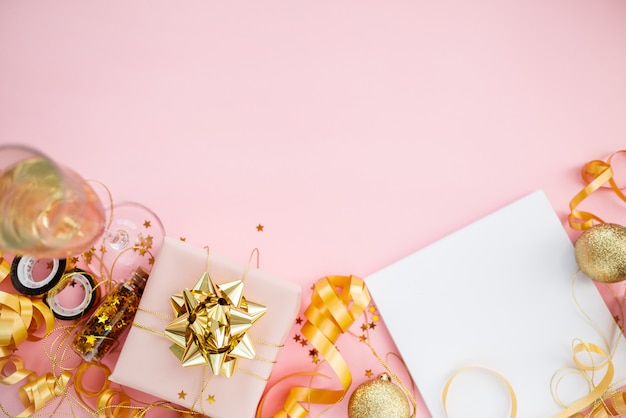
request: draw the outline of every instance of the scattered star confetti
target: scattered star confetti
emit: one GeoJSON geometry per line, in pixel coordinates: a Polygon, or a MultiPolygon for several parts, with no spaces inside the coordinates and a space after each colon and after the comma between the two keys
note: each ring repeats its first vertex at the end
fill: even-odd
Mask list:
{"type": "Polygon", "coordinates": [[[318,364],[320,361],[319,357],[317,356],[313,356],[311,360],[314,364],[318,364]]]}
{"type": "Polygon", "coordinates": [[[307,345],[308,343],[308,341],[306,339],[302,338],[300,342],[301,346],[303,347],[307,345]]]}
{"type": "Polygon", "coordinates": [[[299,342],[301,341],[301,336],[298,334],[297,334],[293,337],[294,341],[299,342]]]}
{"type": "Polygon", "coordinates": [[[373,374],[372,370],[370,369],[366,369],[365,371],[365,375],[367,378],[371,378],[373,374]]]}
{"type": "Polygon", "coordinates": [[[263,225],[259,224],[256,227],[256,228],[258,232],[262,232],[264,227],[263,225]]]}
{"type": "Polygon", "coordinates": [[[93,335],[89,335],[85,337],[85,340],[86,344],[92,345],[95,344],[96,340],[96,336],[93,335]]]}
{"type": "Polygon", "coordinates": [[[314,348],[310,350],[309,351],[309,355],[312,357],[316,357],[318,354],[318,350],[314,348]]]}
{"type": "Polygon", "coordinates": [[[373,313],[377,310],[376,309],[374,306],[370,306],[369,309],[370,312],[373,313]]]}
{"type": "Polygon", "coordinates": [[[47,266],[48,270],[52,270],[53,266],[53,262],[51,261],[50,260],[47,264],[47,266]]]}
{"type": "Polygon", "coordinates": [[[108,315],[104,314],[98,317],[98,323],[106,323],[106,322],[108,319],[109,318],[108,315]]]}
{"type": "Polygon", "coordinates": [[[187,394],[182,390],[178,394],[179,399],[185,399],[185,398],[187,394]]]}
{"type": "Polygon", "coordinates": [[[70,287],[74,288],[76,285],[77,284],[75,280],[72,280],[69,285],[70,287]]]}
{"type": "Polygon", "coordinates": [[[366,331],[368,329],[368,325],[366,324],[362,324],[361,327],[360,327],[362,331],[366,331]]]}
{"type": "Polygon", "coordinates": [[[77,264],[79,262],[79,258],[75,256],[70,258],[70,263],[73,264],[77,264]]]}
{"type": "Polygon", "coordinates": [[[186,240],[186,238],[185,237],[181,237],[179,238],[181,242],[182,241],[185,242],[186,240]]]}
{"type": "Polygon", "coordinates": [[[144,227],[147,228],[151,227],[151,222],[148,220],[146,220],[143,224],[144,227]]]}
{"type": "Polygon", "coordinates": [[[208,395],[207,400],[210,403],[208,404],[213,404],[215,401],[215,396],[213,395],[208,395]]]}
{"type": "Polygon", "coordinates": [[[376,325],[374,322],[372,322],[369,324],[369,328],[371,329],[375,329],[376,325]]]}
{"type": "Polygon", "coordinates": [[[379,320],[379,316],[378,315],[374,315],[372,318],[373,321],[376,322],[379,320]]]}
{"type": "Polygon", "coordinates": [[[295,321],[298,325],[302,324],[303,320],[302,318],[298,317],[298,319],[297,317],[295,321]]]}
{"type": "Polygon", "coordinates": [[[365,335],[361,335],[360,337],[359,335],[359,341],[361,342],[365,342],[367,341],[367,337],[365,335]]]}

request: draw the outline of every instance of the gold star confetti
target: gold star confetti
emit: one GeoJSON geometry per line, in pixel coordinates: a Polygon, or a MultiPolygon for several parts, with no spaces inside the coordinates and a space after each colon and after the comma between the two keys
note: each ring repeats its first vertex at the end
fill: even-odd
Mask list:
{"type": "Polygon", "coordinates": [[[148,220],[146,220],[143,224],[144,227],[147,228],[151,227],[151,222],[148,220]]]}
{"type": "Polygon", "coordinates": [[[148,262],[150,265],[154,265],[155,260],[154,257],[151,256],[148,261],[148,262]]]}
{"type": "Polygon", "coordinates": [[[70,258],[70,263],[75,265],[76,264],[79,262],[79,258],[75,256],[70,258]]]}
{"type": "Polygon", "coordinates": [[[215,396],[213,395],[208,395],[207,400],[210,403],[208,404],[213,404],[215,401],[215,396]]]}
{"type": "Polygon", "coordinates": [[[361,327],[360,327],[362,331],[366,331],[368,329],[368,325],[366,324],[362,324],[361,327]]]}
{"type": "Polygon", "coordinates": [[[319,357],[317,356],[313,356],[311,360],[314,364],[318,364],[320,361],[319,357]]]}
{"type": "Polygon", "coordinates": [[[360,337],[359,335],[359,341],[361,342],[365,342],[367,341],[367,337],[365,335],[361,335],[360,337]]]}
{"type": "Polygon", "coordinates": [[[309,351],[309,355],[312,357],[316,357],[318,354],[318,350],[314,348],[310,350],[309,351]]]}
{"type": "Polygon", "coordinates": [[[91,248],[91,249],[83,253],[83,258],[84,258],[86,263],[89,264],[91,264],[92,259],[93,255],[95,252],[96,251],[94,247],[91,248]]]}
{"type": "Polygon", "coordinates": [[[365,371],[365,375],[367,378],[371,378],[373,374],[372,370],[370,369],[366,369],[365,371]]]}
{"type": "Polygon", "coordinates": [[[373,313],[377,310],[376,309],[374,306],[370,306],[369,309],[370,312],[373,313]]]}
{"type": "Polygon", "coordinates": [[[373,321],[376,322],[379,320],[379,316],[378,315],[374,315],[372,318],[373,321]]]}
{"type": "Polygon", "coordinates": [[[180,390],[182,391],[178,393],[178,398],[181,399],[185,399],[185,398],[187,394],[182,390],[180,390]]]}
{"type": "Polygon", "coordinates": [[[263,225],[259,224],[256,227],[256,228],[258,232],[262,232],[264,227],[263,225]]]}
{"type": "Polygon", "coordinates": [[[299,342],[300,342],[301,338],[302,337],[298,334],[297,334],[293,337],[294,341],[299,342]]]}
{"type": "Polygon", "coordinates": [[[47,268],[48,270],[52,270],[53,266],[53,262],[51,261],[50,260],[47,264],[47,268]]]}
{"type": "Polygon", "coordinates": [[[298,325],[302,324],[303,320],[302,318],[298,317],[298,319],[297,317],[295,321],[298,325]]]}
{"type": "Polygon", "coordinates": [[[107,323],[105,322],[109,319],[108,315],[104,314],[98,316],[98,323],[107,323]]]}
{"type": "Polygon", "coordinates": [[[92,335],[89,335],[85,336],[85,343],[90,345],[94,345],[96,341],[96,336],[92,335]]]}
{"type": "Polygon", "coordinates": [[[186,238],[185,237],[181,237],[179,238],[181,242],[182,241],[185,242],[186,240],[186,238]]]}
{"type": "Polygon", "coordinates": [[[300,342],[301,346],[303,347],[307,345],[308,343],[308,341],[306,339],[302,338],[300,342]]]}
{"type": "Polygon", "coordinates": [[[375,329],[376,325],[374,322],[372,322],[369,324],[369,328],[371,329],[375,329]]]}

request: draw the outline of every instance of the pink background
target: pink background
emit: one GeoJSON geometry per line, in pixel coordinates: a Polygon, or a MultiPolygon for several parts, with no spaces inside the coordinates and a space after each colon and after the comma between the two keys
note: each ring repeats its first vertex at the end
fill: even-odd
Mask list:
{"type": "MultiPolygon", "coordinates": [[[[75,0],[39,1],[0,1],[0,143],[16,142],[33,145],[87,177],[105,182],[118,200],[135,200],[158,212],[169,235],[245,262],[254,246],[261,251],[261,268],[304,286],[303,306],[307,306],[311,284],[324,275],[349,274],[365,276],[536,189],[543,189],[564,221],[570,198],[583,186],[578,171],[587,160],[602,159],[624,146],[626,135],[626,2],[622,0],[412,1],[282,1],[244,2],[143,0],[87,2],[75,0]]],[[[290,340],[279,356],[274,379],[297,369],[313,369],[307,350],[290,340]]],[[[608,196],[595,197],[598,215],[619,223],[626,223],[620,204],[608,196]]],[[[355,385],[365,380],[364,368],[382,372],[375,359],[365,353],[352,366],[355,385]]],[[[371,337],[380,353],[395,350],[382,325],[371,337]]],[[[0,402],[15,412],[23,410],[12,389],[0,389],[0,402]]],[[[345,336],[346,352],[363,349],[352,337],[345,336]]],[[[345,402],[325,415],[345,417],[345,402]]],[[[267,410],[280,403],[280,392],[267,410]]]]}

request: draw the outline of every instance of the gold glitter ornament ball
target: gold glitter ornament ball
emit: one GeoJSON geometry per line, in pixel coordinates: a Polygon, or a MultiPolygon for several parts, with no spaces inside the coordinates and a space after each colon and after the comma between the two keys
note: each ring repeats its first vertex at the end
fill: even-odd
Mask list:
{"type": "Polygon", "coordinates": [[[593,226],[582,233],[576,242],[575,247],[575,257],[578,265],[585,274],[594,280],[606,283],[615,283],[626,279],[626,228],[618,224],[606,223],[593,226]]]}
{"type": "Polygon", "coordinates": [[[410,409],[408,401],[404,393],[396,384],[392,383],[387,375],[383,374],[379,378],[365,382],[358,386],[351,395],[348,406],[348,418],[408,418],[410,415],[410,409]]]}

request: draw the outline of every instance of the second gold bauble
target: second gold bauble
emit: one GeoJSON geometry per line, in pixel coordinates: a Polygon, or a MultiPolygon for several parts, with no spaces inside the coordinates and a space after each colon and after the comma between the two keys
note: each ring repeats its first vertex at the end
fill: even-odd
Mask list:
{"type": "Polygon", "coordinates": [[[410,409],[408,400],[403,391],[396,384],[392,383],[387,375],[383,374],[378,378],[363,383],[357,387],[350,397],[348,408],[348,418],[409,418],[410,414],[410,409]]]}
{"type": "Polygon", "coordinates": [[[583,272],[592,279],[600,282],[611,283],[622,281],[626,279],[626,228],[618,224],[606,223],[593,226],[582,233],[576,242],[575,247],[575,256],[578,265],[583,272]]]}

